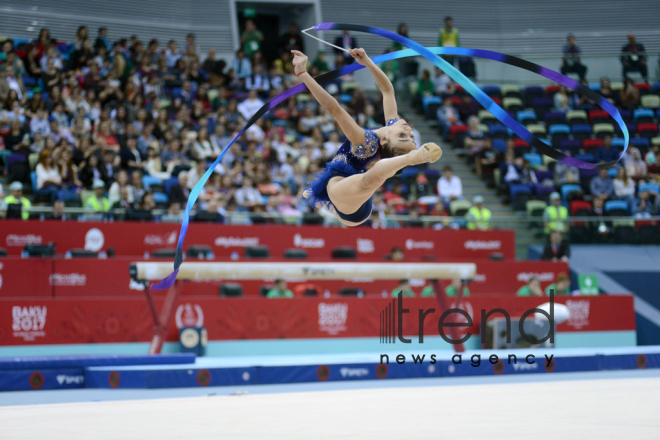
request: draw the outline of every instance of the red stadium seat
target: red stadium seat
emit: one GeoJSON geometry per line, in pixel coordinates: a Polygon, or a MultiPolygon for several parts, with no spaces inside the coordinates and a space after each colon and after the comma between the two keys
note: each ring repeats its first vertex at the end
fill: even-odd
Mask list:
{"type": "Polygon", "coordinates": [[[644,95],[650,93],[650,85],[646,83],[635,83],[634,86],[640,91],[640,95],[644,95]]]}
{"type": "Polygon", "coordinates": [[[450,129],[450,135],[453,140],[454,138],[457,133],[466,132],[468,131],[468,126],[463,124],[454,124],[450,129]]]}
{"type": "Polygon", "coordinates": [[[553,97],[555,93],[559,91],[559,86],[557,85],[550,85],[545,88],[546,93],[546,96],[551,97],[553,97]]]}
{"type": "Polygon", "coordinates": [[[640,137],[649,138],[649,139],[658,136],[658,124],[648,122],[646,123],[639,123],[637,126],[637,131],[640,137]]]}
{"type": "Polygon", "coordinates": [[[602,147],[604,143],[602,139],[584,139],[582,142],[582,147],[586,149],[602,147]]]}
{"type": "MultiPolygon", "coordinates": [[[[570,216],[587,216],[591,214],[592,206],[590,202],[582,200],[575,200],[570,203],[570,216]]],[[[585,226],[585,222],[577,221],[572,223],[573,226],[585,226]]]]}
{"type": "Polygon", "coordinates": [[[459,105],[463,102],[462,101],[461,97],[457,96],[452,96],[450,99],[454,105],[459,105]]]}
{"type": "Polygon", "coordinates": [[[611,117],[610,116],[606,111],[602,110],[592,110],[588,112],[588,118],[592,125],[598,123],[606,122],[610,122],[611,117]]]}

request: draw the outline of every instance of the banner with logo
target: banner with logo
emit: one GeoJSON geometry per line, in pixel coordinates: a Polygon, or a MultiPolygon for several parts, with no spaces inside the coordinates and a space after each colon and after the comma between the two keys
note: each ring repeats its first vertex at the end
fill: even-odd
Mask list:
{"type": "MultiPolygon", "coordinates": [[[[135,259],[124,257],[109,259],[41,259],[37,258],[23,259],[10,257],[0,260],[0,297],[67,297],[71,296],[100,297],[132,296],[140,295],[144,287],[129,278],[129,264],[142,258],[135,259]]],[[[568,264],[543,261],[508,261],[470,260],[476,262],[477,272],[475,279],[468,286],[471,296],[484,296],[512,295],[533,276],[540,279],[543,288],[552,283],[559,272],[568,273],[568,264]]],[[[368,296],[374,295],[378,296],[387,295],[398,285],[399,280],[375,280],[367,278],[358,279],[316,280],[309,281],[321,293],[337,294],[343,288],[350,287],[362,290],[368,296]]],[[[223,280],[188,281],[183,287],[182,295],[217,296],[223,280]]],[[[272,285],[273,280],[229,280],[228,282],[241,284],[244,296],[258,296],[262,286],[272,285]]],[[[413,291],[419,294],[428,281],[423,279],[410,279],[410,284],[413,291]]],[[[296,285],[309,283],[304,279],[287,279],[289,289],[295,291],[296,285]]],[[[444,288],[451,280],[442,280],[441,284],[444,288]]],[[[285,261],[280,258],[272,261],[285,261]]]]}
{"type": "MultiPolygon", "coordinates": [[[[380,260],[395,247],[402,248],[407,259],[418,259],[431,256],[442,259],[463,258],[487,258],[494,252],[503,254],[505,258],[515,258],[514,232],[510,230],[476,231],[447,229],[439,230],[410,228],[400,229],[376,230],[369,227],[342,228],[311,226],[264,225],[248,226],[197,224],[189,229],[186,241],[188,247],[197,244],[210,246],[216,256],[229,257],[235,252],[242,256],[246,246],[268,245],[271,256],[282,257],[285,250],[293,248],[306,250],[311,258],[329,258],[334,247],[349,246],[355,248],[360,259],[367,258],[380,260]]],[[[10,255],[19,255],[26,244],[46,244],[54,241],[58,253],[62,254],[71,249],[84,249],[95,251],[114,249],[116,255],[141,256],[156,249],[177,247],[179,224],[123,222],[98,223],[6,220],[0,233],[0,247],[5,247],[10,255]]]]}
{"type": "MultiPolygon", "coordinates": [[[[178,341],[179,327],[207,327],[209,340],[278,339],[331,338],[336,337],[379,337],[381,313],[392,300],[388,298],[306,298],[253,300],[249,299],[196,298],[190,297],[182,300],[177,307],[167,341],[178,341]]],[[[146,302],[143,298],[58,300],[45,298],[30,300],[0,299],[0,345],[58,344],[150,341],[153,333],[153,322],[146,302]]],[[[557,326],[557,331],[615,331],[636,329],[632,295],[604,296],[556,297],[556,303],[566,305],[571,313],[571,319],[557,326]]],[[[504,297],[480,298],[466,298],[462,307],[472,318],[474,326],[469,330],[477,333],[482,310],[503,309],[512,317],[519,317],[526,311],[546,302],[548,298],[520,297],[504,297]]],[[[411,311],[405,316],[403,334],[417,336],[419,328],[418,309],[435,309],[424,320],[424,335],[436,335],[440,313],[436,298],[404,298],[404,307],[411,311]]],[[[157,300],[156,304],[160,311],[163,301],[157,300]]]]}

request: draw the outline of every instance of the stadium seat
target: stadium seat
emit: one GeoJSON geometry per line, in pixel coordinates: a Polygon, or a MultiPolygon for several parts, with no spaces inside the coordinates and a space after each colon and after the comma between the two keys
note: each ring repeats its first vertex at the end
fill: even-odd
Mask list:
{"type": "Polygon", "coordinates": [[[553,103],[552,99],[546,98],[537,98],[532,101],[532,107],[536,113],[539,120],[544,120],[546,113],[550,111],[553,107],[553,103]]]}
{"type": "Polygon", "coordinates": [[[638,220],[636,223],[638,238],[637,243],[645,245],[654,244],[658,244],[660,241],[660,229],[655,221],[642,220],[638,220]]]}
{"type": "Polygon", "coordinates": [[[287,259],[308,259],[308,252],[302,249],[286,249],[284,252],[284,258],[287,259]]]}
{"type": "Polygon", "coordinates": [[[245,248],[244,255],[247,258],[269,258],[270,256],[269,250],[268,246],[262,245],[256,246],[248,246],[245,248]]]}
{"type": "Polygon", "coordinates": [[[498,124],[499,122],[489,111],[485,110],[480,110],[478,114],[478,117],[481,123],[488,124],[498,124]]]}
{"type": "Polygon", "coordinates": [[[564,201],[568,201],[568,195],[574,192],[578,191],[582,192],[582,188],[581,185],[575,184],[563,184],[561,188],[561,193],[563,202],[564,201]]]}
{"type": "Polygon", "coordinates": [[[149,190],[151,186],[157,184],[162,185],[163,183],[162,179],[157,178],[149,175],[144,175],[142,178],[142,183],[145,188],[145,189],[149,190]]]}
{"type": "Polygon", "coordinates": [[[638,89],[640,93],[640,96],[644,96],[648,94],[649,94],[651,89],[649,84],[645,83],[635,83],[634,85],[636,89],[638,89]]]}
{"type": "Polygon", "coordinates": [[[472,206],[471,203],[465,200],[454,200],[450,202],[450,213],[452,217],[463,217],[472,206]]]}
{"type": "Polygon", "coordinates": [[[493,124],[489,126],[489,133],[491,138],[494,139],[498,138],[499,139],[506,139],[508,136],[508,132],[507,128],[503,125],[499,124],[493,124]]]}
{"type": "Polygon", "coordinates": [[[547,134],[546,128],[543,125],[539,124],[531,124],[526,127],[530,133],[531,133],[537,137],[545,137],[547,134]]]}
{"type": "Polygon", "coordinates": [[[654,123],[639,123],[637,126],[637,131],[639,136],[650,140],[652,138],[658,136],[658,125],[654,123]]]}
{"type": "Polygon", "coordinates": [[[522,139],[518,138],[514,139],[514,149],[520,154],[521,151],[523,155],[526,152],[531,152],[532,149],[529,143],[522,139]]]}
{"type": "Polygon", "coordinates": [[[612,90],[613,91],[619,91],[623,89],[624,87],[624,86],[623,82],[611,82],[610,87],[612,90]]]}
{"type": "Polygon", "coordinates": [[[482,123],[480,124],[479,125],[479,130],[480,130],[485,133],[488,134],[490,130],[488,125],[482,123]]]}
{"type": "Polygon", "coordinates": [[[168,258],[166,259],[174,258],[176,255],[176,249],[174,248],[168,248],[166,249],[158,249],[151,252],[151,256],[154,258],[168,258]]]}
{"type": "Polygon", "coordinates": [[[614,243],[632,244],[635,242],[636,234],[635,220],[631,219],[629,220],[617,220],[612,222],[613,236],[614,243]]]}
{"type": "Polygon", "coordinates": [[[500,87],[496,85],[489,85],[487,86],[483,86],[482,89],[489,97],[494,98],[503,98],[502,93],[500,87]]]}
{"type": "Polygon", "coordinates": [[[593,132],[596,137],[601,139],[607,135],[613,136],[615,132],[615,129],[612,123],[597,123],[593,125],[593,132]]]}
{"type": "Polygon", "coordinates": [[[568,124],[572,126],[578,124],[584,124],[588,123],[588,116],[586,111],[582,110],[571,110],[566,113],[566,117],[568,124]]]}
{"type": "Polygon", "coordinates": [[[343,246],[341,247],[337,247],[333,249],[331,255],[333,259],[357,259],[357,252],[355,248],[347,246],[343,246]]]}
{"type": "Polygon", "coordinates": [[[236,283],[222,283],[219,288],[219,293],[221,297],[239,297],[243,296],[243,289],[241,285],[236,283]]]}
{"type": "Polygon", "coordinates": [[[573,156],[576,159],[585,162],[591,163],[595,163],[596,160],[594,154],[588,153],[580,153],[573,156]]]}
{"type": "Polygon", "coordinates": [[[656,146],[656,145],[660,146],[660,136],[655,136],[657,137],[653,137],[651,140],[650,139],[651,145],[656,146]]]}
{"type": "Polygon", "coordinates": [[[606,111],[602,110],[592,110],[588,112],[588,117],[591,124],[605,123],[611,121],[611,117],[606,111]]]}
{"type": "Polygon", "coordinates": [[[503,154],[506,152],[506,142],[504,139],[498,138],[492,138],[492,148],[503,154]]]}
{"type": "Polygon", "coordinates": [[[524,110],[522,111],[518,111],[516,117],[518,122],[523,125],[531,124],[536,123],[537,119],[537,117],[534,111],[530,110],[524,110]]]}
{"type": "Polygon", "coordinates": [[[633,120],[632,111],[628,109],[619,109],[619,112],[624,122],[632,122],[633,120]]]}
{"type": "Polygon", "coordinates": [[[553,98],[555,93],[557,93],[559,90],[559,86],[555,84],[554,84],[546,86],[545,90],[547,98],[553,98]]]}
{"type": "Polygon", "coordinates": [[[640,101],[642,107],[652,109],[656,109],[660,108],[660,95],[650,94],[649,95],[641,96],[640,101]]]}
{"type": "Polygon", "coordinates": [[[642,153],[642,154],[646,152],[649,149],[650,145],[650,140],[647,138],[631,138],[630,141],[631,145],[637,147],[642,153]]]}
{"type": "Polygon", "coordinates": [[[529,162],[532,168],[534,168],[538,167],[542,165],[542,158],[540,154],[536,153],[527,153],[523,155],[523,158],[529,162]]]}
{"type": "Polygon", "coordinates": [[[548,127],[549,126],[559,124],[566,124],[566,117],[565,113],[559,112],[547,112],[544,119],[548,127]]]}
{"type": "Polygon", "coordinates": [[[602,139],[583,139],[582,142],[582,146],[585,150],[602,147],[604,143],[602,139]]]}
{"type": "Polygon", "coordinates": [[[552,140],[552,144],[556,147],[560,145],[562,141],[568,140],[570,136],[570,126],[562,124],[558,124],[556,125],[551,125],[548,129],[548,133],[552,140]]]}
{"type": "Polygon", "coordinates": [[[442,99],[438,96],[428,96],[422,98],[422,104],[424,113],[426,114],[427,109],[429,105],[429,104],[434,103],[442,104],[442,99]]]}
{"type": "Polygon", "coordinates": [[[524,97],[526,106],[531,107],[534,99],[541,98],[545,97],[545,91],[542,87],[538,86],[529,86],[524,89],[524,97]]]}
{"type": "Polygon", "coordinates": [[[543,222],[542,221],[542,217],[546,207],[548,206],[547,202],[540,200],[528,200],[526,203],[526,210],[528,217],[534,219],[530,222],[532,227],[541,227],[543,222]]]}
{"type": "Polygon", "coordinates": [[[580,140],[585,139],[590,137],[592,133],[592,129],[591,125],[587,124],[577,124],[572,126],[572,130],[573,136],[576,139],[580,140]]]}
{"type": "Polygon", "coordinates": [[[450,129],[450,136],[452,140],[454,139],[457,133],[464,133],[468,131],[468,127],[467,125],[459,124],[454,124],[450,129]]]}
{"type": "Polygon", "coordinates": [[[643,183],[645,184],[640,184],[638,188],[638,192],[647,191],[651,193],[660,194],[660,184],[654,183],[643,183]]]}
{"type": "Polygon", "coordinates": [[[174,177],[164,181],[163,183],[165,187],[166,193],[169,195],[171,191],[172,187],[178,184],[178,179],[174,177]]]}
{"type": "Polygon", "coordinates": [[[643,108],[639,108],[633,111],[633,119],[635,124],[644,123],[649,123],[653,122],[654,118],[654,113],[651,109],[643,108]]]}
{"type": "Polygon", "coordinates": [[[623,149],[625,145],[625,142],[623,138],[613,138],[612,141],[612,147],[614,148],[623,149]]]}
{"type": "Polygon", "coordinates": [[[504,98],[513,97],[520,99],[522,99],[522,95],[520,89],[517,85],[502,85],[500,89],[502,94],[503,99],[504,98]]]}
{"type": "Polygon", "coordinates": [[[192,219],[192,221],[200,223],[214,223],[221,222],[224,218],[217,212],[200,211],[202,210],[196,212],[196,213],[192,219]]]}
{"type": "Polygon", "coordinates": [[[608,169],[608,177],[613,178],[615,178],[618,172],[618,167],[615,166],[608,169]]]}
{"type": "Polygon", "coordinates": [[[605,202],[604,206],[604,210],[607,216],[627,216],[629,213],[629,209],[628,205],[625,201],[621,200],[611,200],[605,202]]]}
{"type": "Polygon", "coordinates": [[[523,110],[524,107],[521,99],[519,98],[512,97],[510,98],[503,98],[502,103],[503,101],[503,106],[506,111],[510,113],[515,113],[519,111],[523,110]]]}
{"type": "Polygon", "coordinates": [[[526,185],[513,184],[509,186],[510,191],[511,205],[515,211],[521,211],[526,209],[526,203],[533,198],[532,196],[531,189],[526,185]]]}
{"type": "MultiPolygon", "coordinates": [[[[592,206],[590,202],[582,200],[573,200],[569,205],[569,211],[571,216],[578,217],[587,217],[591,215],[592,206]]],[[[587,226],[585,222],[581,221],[572,222],[571,227],[576,226],[587,226]]]]}

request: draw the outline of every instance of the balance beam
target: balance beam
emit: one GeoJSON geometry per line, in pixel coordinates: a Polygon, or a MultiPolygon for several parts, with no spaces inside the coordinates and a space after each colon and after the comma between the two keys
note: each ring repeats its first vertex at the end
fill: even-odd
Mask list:
{"type": "MultiPolygon", "coordinates": [[[[315,280],[362,278],[383,279],[408,279],[412,278],[435,279],[451,279],[472,280],[475,276],[477,266],[473,263],[398,263],[394,262],[372,263],[302,263],[244,262],[184,262],[179,269],[177,280],[250,280],[284,278],[293,278],[315,280]]],[[[137,281],[151,281],[160,280],[168,276],[172,270],[172,262],[136,262],[131,265],[131,277],[137,281]]]]}

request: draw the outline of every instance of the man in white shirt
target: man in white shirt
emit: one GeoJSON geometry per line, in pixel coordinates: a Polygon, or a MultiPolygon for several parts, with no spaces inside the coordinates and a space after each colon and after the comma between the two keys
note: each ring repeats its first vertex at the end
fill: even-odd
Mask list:
{"type": "Polygon", "coordinates": [[[242,102],[237,106],[238,111],[242,114],[245,119],[248,120],[265,104],[257,95],[257,91],[254,89],[248,92],[248,98],[242,102]]]}
{"type": "Polygon", "coordinates": [[[445,166],[441,177],[438,181],[438,193],[441,199],[446,206],[453,200],[463,199],[462,192],[462,184],[460,178],[454,175],[451,166],[445,166]]]}
{"type": "Polygon", "coordinates": [[[45,109],[39,108],[35,117],[32,118],[30,122],[30,130],[32,137],[37,133],[41,133],[43,137],[47,137],[50,133],[50,125],[47,113],[45,109]]]}
{"type": "Polygon", "coordinates": [[[247,177],[243,179],[243,185],[238,189],[236,191],[234,195],[235,200],[238,205],[244,208],[250,209],[258,205],[263,205],[263,199],[259,191],[255,188],[253,186],[252,180],[247,177]]]}
{"type": "Polygon", "coordinates": [[[442,96],[446,94],[453,94],[455,89],[449,76],[440,69],[441,68],[435,67],[435,74],[433,78],[433,82],[435,86],[434,92],[438,95],[442,96]]]}

